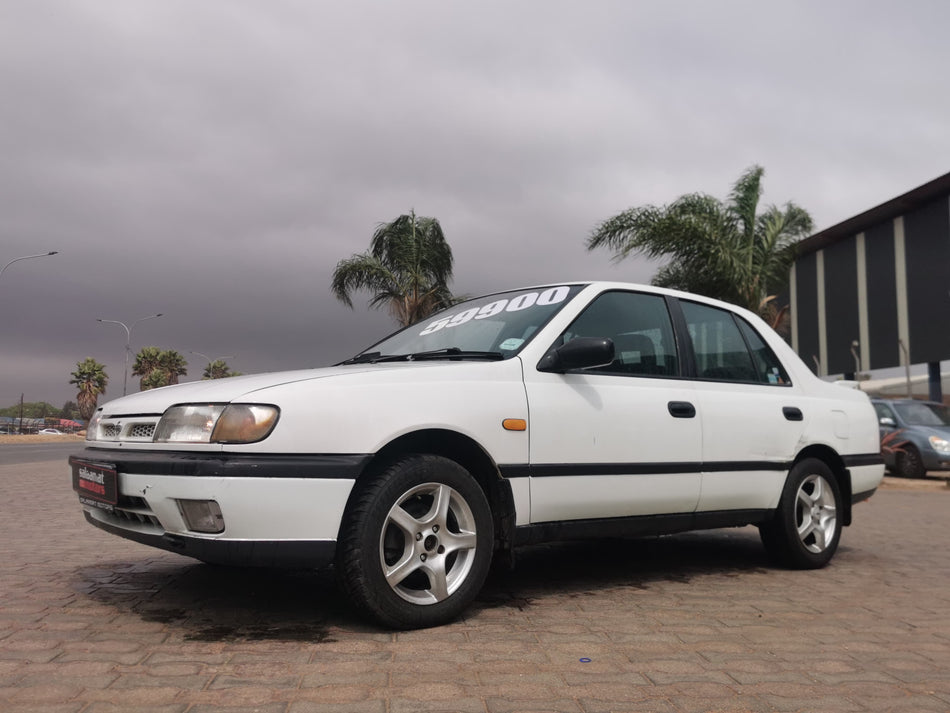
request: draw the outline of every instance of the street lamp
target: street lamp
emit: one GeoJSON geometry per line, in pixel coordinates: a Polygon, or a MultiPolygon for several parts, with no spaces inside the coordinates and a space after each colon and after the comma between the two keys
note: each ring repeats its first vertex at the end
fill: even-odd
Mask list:
{"type": "Polygon", "coordinates": [[[235,356],[219,356],[214,359],[211,358],[207,355],[196,351],[190,351],[190,353],[200,356],[206,359],[209,364],[220,360],[231,359],[235,356]]]}
{"type": "Polygon", "coordinates": [[[220,356],[213,359],[207,355],[203,353],[195,351],[190,350],[190,354],[191,353],[204,358],[208,361],[209,368],[216,361],[222,361],[226,359],[232,359],[235,357],[233,355],[225,356],[220,356]]]}
{"type": "Polygon", "coordinates": [[[16,258],[10,261],[3,266],[0,270],[0,276],[2,276],[3,272],[12,264],[15,262],[28,259],[49,256],[53,255],[58,254],[58,251],[51,251],[49,252],[40,254],[24,256],[16,258]]]}
{"type": "Polygon", "coordinates": [[[122,326],[125,330],[127,335],[127,339],[125,347],[125,368],[123,386],[123,397],[127,392],[127,381],[131,351],[131,332],[137,324],[143,321],[163,316],[162,312],[157,314],[138,319],[129,326],[120,321],[114,320],[107,320],[96,318],[99,323],[113,323],[122,326]]]}
{"type": "Polygon", "coordinates": [[[859,341],[853,340],[851,344],[851,348],[850,350],[855,362],[855,380],[858,384],[858,388],[860,391],[860,360],[858,350],[860,346],[859,341]]]}

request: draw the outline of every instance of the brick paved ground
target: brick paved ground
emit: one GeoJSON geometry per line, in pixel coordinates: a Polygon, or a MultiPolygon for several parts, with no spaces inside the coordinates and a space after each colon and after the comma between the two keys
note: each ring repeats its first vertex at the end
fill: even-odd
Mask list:
{"type": "Polygon", "coordinates": [[[105,535],[82,521],[64,462],[1,467],[0,539],[4,555],[0,578],[0,711],[52,711],[94,713],[113,711],[307,713],[311,711],[476,711],[486,713],[525,711],[817,711],[949,711],[950,703],[950,490],[885,490],[859,509],[833,565],[815,573],[771,569],[752,529],[693,534],[648,541],[587,543],[534,548],[521,554],[517,571],[495,576],[466,620],[439,629],[395,634],[373,629],[354,616],[325,573],[240,571],[207,566],[105,535]]]}

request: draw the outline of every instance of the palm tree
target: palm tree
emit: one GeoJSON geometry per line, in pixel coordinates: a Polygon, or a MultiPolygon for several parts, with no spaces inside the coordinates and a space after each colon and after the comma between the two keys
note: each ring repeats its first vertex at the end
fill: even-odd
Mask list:
{"type": "Polygon", "coordinates": [[[187,373],[186,361],[180,353],[174,350],[162,350],[153,346],[142,348],[136,356],[132,373],[140,377],[140,390],[146,390],[179,383],[179,376],[187,373]]]}
{"type": "Polygon", "coordinates": [[[772,205],[757,213],[762,187],[763,168],[755,164],[739,177],[726,203],[705,194],[686,194],[669,205],[660,207],[649,205],[632,208],[601,223],[586,242],[589,250],[604,247],[614,251],[616,261],[633,254],[670,260],[653,276],[653,284],[697,293],[731,302],[771,318],[774,326],[778,326],[786,308],[776,309],[774,302],[777,293],[786,286],[797,242],[812,232],[813,222],[807,211],[789,201],[782,209],[772,205]]]}
{"type": "Polygon", "coordinates": [[[220,379],[235,376],[240,376],[241,372],[232,371],[227,363],[222,359],[218,359],[211,362],[205,367],[202,379],[207,380],[220,379]]]}
{"type": "Polygon", "coordinates": [[[179,384],[179,376],[187,375],[187,363],[184,357],[178,352],[174,350],[165,350],[160,356],[159,368],[166,375],[166,382],[168,385],[179,384]]]}
{"type": "Polygon", "coordinates": [[[154,346],[149,346],[141,349],[136,356],[133,366],[132,374],[136,376],[140,376],[140,390],[146,390],[156,386],[146,386],[146,381],[151,378],[150,375],[161,367],[162,350],[154,346]]]}
{"type": "Polygon", "coordinates": [[[390,223],[380,224],[372,237],[370,251],[339,261],[333,272],[331,288],[336,298],[352,308],[351,291],[366,290],[374,293],[369,303],[374,309],[386,305],[395,320],[402,326],[411,325],[460,300],[452,295],[448,287],[452,277],[453,257],[438,220],[430,217],[417,217],[413,211],[408,215],[401,215],[390,223]]]}
{"type": "Polygon", "coordinates": [[[77,399],[80,416],[87,423],[95,412],[99,395],[105,393],[108,378],[105,372],[104,366],[88,356],[83,362],[77,362],[77,370],[71,373],[69,383],[78,387],[77,399]]]}

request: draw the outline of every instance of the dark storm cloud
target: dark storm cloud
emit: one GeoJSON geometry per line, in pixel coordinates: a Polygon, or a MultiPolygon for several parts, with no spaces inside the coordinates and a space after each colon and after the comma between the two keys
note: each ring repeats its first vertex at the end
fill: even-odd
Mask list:
{"type": "Polygon", "coordinates": [[[367,312],[362,294],[351,311],[330,298],[329,275],[337,260],[365,249],[375,226],[411,209],[440,219],[456,254],[456,291],[469,293],[568,278],[649,279],[654,267],[633,259],[614,266],[608,254],[588,254],[582,241],[597,222],[633,204],[664,203],[693,190],[724,196],[740,171],[756,161],[767,167],[766,202],[800,202],[823,228],[946,172],[950,103],[941,74],[949,57],[942,34],[950,14],[943,3],[923,1],[902,5],[806,2],[783,8],[750,2],[656,4],[619,2],[369,2],[88,0],[68,3],[12,0],[0,7],[0,260],[57,249],[58,256],[18,262],[0,280],[0,406],[24,397],[59,404],[75,395],[67,379],[76,362],[89,355],[108,365],[110,397],[121,393],[124,331],[95,317],[130,322],[161,311],[166,316],[138,324],[132,337],[135,350],[150,344],[177,349],[191,360],[189,379],[199,377],[203,362],[190,351],[228,357],[243,372],[325,364],[345,357],[392,328],[386,313],[367,312]]]}

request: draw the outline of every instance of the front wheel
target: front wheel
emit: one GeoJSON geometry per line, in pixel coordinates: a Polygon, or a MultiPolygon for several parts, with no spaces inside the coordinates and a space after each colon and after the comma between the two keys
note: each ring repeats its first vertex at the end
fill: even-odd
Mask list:
{"type": "Polygon", "coordinates": [[[896,472],[900,477],[918,479],[925,477],[926,473],[926,469],[919,451],[912,445],[906,445],[902,450],[898,451],[896,458],[896,472]]]}
{"type": "Polygon", "coordinates": [[[823,567],[831,560],[838,546],[841,533],[841,495],[837,482],[831,470],[823,461],[811,458],[798,463],[791,469],[776,512],[772,520],[759,526],[761,538],[770,556],[782,564],[798,569],[810,569],[823,567]]]}
{"type": "Polygon", "coordinates": [[[359,484],[340,530],[337,565],[343,587],[359,607],[383,625],[399,629],[423,628],[443,624],[457,617],[479,592],[490,568],[494,538],[492,514],[484,493],[472,476],[456,462],[430,454],[402,458],[372,480],[359,484]]]}

